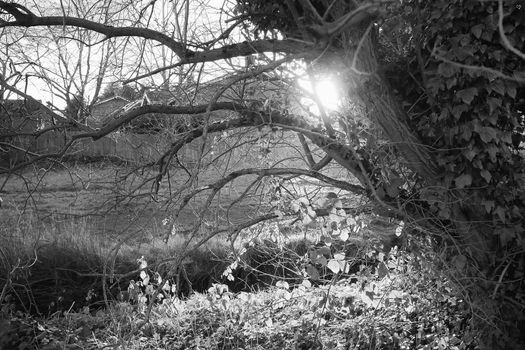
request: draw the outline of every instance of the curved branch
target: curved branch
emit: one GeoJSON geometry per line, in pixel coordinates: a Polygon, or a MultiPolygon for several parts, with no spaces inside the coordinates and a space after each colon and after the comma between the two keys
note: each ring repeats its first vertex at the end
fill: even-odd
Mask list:
{"type": "Polygon", "coordinates": [[[71,26],[91,30],[104,35],[108,38],[121,37],[126,37],[135,36],[156,41],[168,47],[172,50],[180,57],[185,57],[187,53],[185,46],[179,42],[174,40],[170,37],[157,31],[146,28],[126,27],[115,27],[88,20],[83,18],[64,16],[38,16],[27,10],[23,12],[18,9],[22,5],[0,1],[0,8],[14,17],[15,21],[4,21],[0,23],[0,27],[19,26],[25,27],[48,26],[71,26]]]}
{"type": "Polygon", "coordinates": [[[159,105],[147,105],[136,108],[123,114],[116,112],[112,119],[100,129],[94,132],[79,134],[74,137],[78,138],[85,138],[90,137],[96,140],[114,131],[123,125],[143,115],[152,113],[163,114],[201,114],[207,112],[209,107],[209,111],[225,110],[238,111],[245,110],[245,107],[240,104],[232,102],[220,102],[210,105],[208,104],[196,106],[176,106],[157,104],[159,105]]]}
{"type": "Polygon", "coordinates": [[[216,182],[196,189],[183,198],[179,211],[195,196],[201,192],[208,190],[218,191],[230,182],[239,177],[249,175],[256,175],[260,177],[290,175],[306,176],[317,179],[333,186],[361,195],[366,195],[367,191],[361,186],[351,184],[345,181],[341,181],[327,176],[316,171],[296,168],[248,168],[234,171],[216,182]]]}
{"type": "Polygon", "coordinates": [[[224,59],[246,56],[257,53],[270,52],[276,52],[294,54],[298,55],[296,58],[317,57],[319,53],[317,48],[312,44],[307,44],[290,39],[278,40],[269,39],[265,40],[247,41],[239,43],[227,45],[220,47],[203,51],[198,51],[194,52],[188,51],[187,56],[182,58],[179,62],[166,66],[158,68],[147,73],[128,79],[123,82],[125,84],[131,83],[162,72],[188,64],[209,62],[224,59]]]}
{"type": "Polygon", "coordinates": [[[500,37],[505,47],[519,57],[524,60],[525,60],[525,53],[522,52],[514,47],[506,36],[503,24],[504,15],[503,6],[503,2],[502,0],[498,0],[498,29],[500,37]]]}
{"type": "MultiPolygon", "coordinates": [[[[186,64],[207,62],[265,52],[278,52],[289,53],[310,52],[315,56],[314,43],[309,44],[289,39],[281,40],[267,40],[247,41],[202,51],[191,51],[185,45],[158,31],[147,28],[127,27],[116,27],[107,25],[81,18],[65,16],[37,16],[20,5],[0,0],[0,9],[14,17],[14,21],[0,21],[0,28],[7,27],[69,26],[91,30],[104,35],[108,38],[123,37],[139,37],[156,41],[169,48],[181,58],[178,63],[155,70],[156,73],[186,64]]],[[[133,80],[141,79],[138,77],[133,80]]]]}
{"type": "MultiPolygon", "coordinates": [[[[211,204],[217,193],[229,183],[234,180],[242,176],[251,175],[257,175],[259,179],[269,176],[280,176],[285,175],[304,176],[314,178],[328,184],[348,191],[360,195],[367,195],[366,189],[350,183],[331,178],[316,171],[296,168],[248,168],[232,172],[214,183],[200,187],[190,192],[183,198],[179,207],[173,216],[172,223],[168,232],[170,233],[174,232],[174,228],[178,217],[189,201],[202,192],[207,191],[211,191],[207,198],[205,203],[202,208],[200,215],[202,217],[211,204]]],[[[262,221],[273,219],[279,217],[274,213],[267,214],[242,224],[243,228],[251,226],[262,221]]],[[[196,234],[202,225],[202,221],[198,221],[190,231],[192,235],[196,234]]],[[[170,236],[167,234],[166,239],[170,236]]]]}

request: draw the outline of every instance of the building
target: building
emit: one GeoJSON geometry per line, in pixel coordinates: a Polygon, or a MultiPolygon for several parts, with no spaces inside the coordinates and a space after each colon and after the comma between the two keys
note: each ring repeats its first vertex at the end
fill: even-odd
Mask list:
{"type": "Polygon", "coordinates": [[[45,125],[47,119],[49,119],[39,103],[35,101],[23,100],[0,100],[0,167],[5,168],[21,162],[28,159],[28,153],[34,149],[35,145],[35,137],[29,134],[36,132],[45,125]]]}
{"type": "Polygon", "coordinates": [[[86,122],[90,127],[98,128],[102,126],[106,120],[107,117],[116,111],[124,107],[130,103],[129,99],[119,96],[113,96],[113,97],[106,99],[95,104],[92,108],[91,113],[87,118],[86,122]]]}

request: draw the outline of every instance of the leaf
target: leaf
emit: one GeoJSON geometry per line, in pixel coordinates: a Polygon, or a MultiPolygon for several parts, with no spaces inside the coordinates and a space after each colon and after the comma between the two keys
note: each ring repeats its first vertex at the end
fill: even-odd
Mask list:
{"type": "Polygon", "coordinates": [[[442,75],[443,77],[448,78],[452,77],[455,73],[455,69],[453,65],[447,62],[444,62],[439,65],[437,70],[438,74],[442,75]]]}
{"type": "Polygon", "coordinates": [[[280,280],[276,283],[276,287],[282,289],[289,290],[290,286],[289,286],[288,282],[280,280]]]}
{"type": "Polygon", "coordinates": [[[382,262],[378,264],[378,276],[379,280],[381,280],[389,274],[389,272],[387,266],[382,262]]]}
{"type": "Polygon", "coordinates": [[[469,110],[469,107],[463,104],[459,105],[453,106],[452,113],[457,121],[461,116],[462,114],[463,113],[469,110]]]}
{"type": "Polygon", "coordinates": [[[497,140],[497,136],[496,129],[495,129],[491,127],[482,127],[478,132],[479,135],[481,139],[484,143],[488,143],[493,140],[497,140]]]}
{"type": "Polygon", "coordinates": [[[318,216],[317,215],[314,209],[310,206],[308,206],[307,209],[307,214],[313,219],[314,219],[318,216]]]}
{"type": "Polygon", "coordinates": [[[335,254],[334,255],[334,259],[339,260],[344,260],[345,258],[345,253],[337,253],[335,254]]]}
{"type": "Polygon", "coordinates": [[[509,95],[512,99],[516,98],[517,91],[515,86],[509,85],[507,85],[507,90],[506,88],[507,95],[509,95]]]}
{"type": "Polygon", "coordinates": [[[468,149],[463,151],[463,154],[468,161],[472,161],[477,154],[478,153],[474,150],[472,149],[468,149]]]}
{"type": "Polygon", "coordinates": [[[460,189],[471,185],[472,183],[472,176],[469,174],[463,174],[456,178],[455,181],[456,187],[460,189]]]}
{"type": "Polygon", "coordinates": [[[483,203],[482,204],[485,208],[486,212],[490,214],[495,205],[495,202],[491,200],[485,200],[481,202],[483,203]]]}
{"type": "Polygon", "coordinates": [[[348,240],[350,231],[349,232],[348,228],[344,228],[346,229],[342,229],[340,233],[340,240],[345,241],[347,241],[348,240]]]}
{"type": "Polygon", "coordinates": [[[307,288],[311,288],[312,286],[311,282],[309,280],[305,279],[304,279],[301,284],[302,285],[307,288]]]}
{"type": "Polygon", "coordinates": [[[306,268],[306,271],[309,276],[314,280],[318,280],[320,279],[320,275],[318,270],[312,265],[308,265],[306,268]]]}
{"type": "Polygon", "coordinates": [[[509,228],[502,228],[499,234],[500,241],[502,246],[505,246],[516,237],[517,237],[517,231],[513,230],[509,228]]]}
{"type": "Polygon", "coordinates": [[[505,92],[505,89],[504,85],[501,80],[497,80],[493,82],[492,82],[491,86],[490,86],[492,90],[493,91],[503,96],[505,92]]]}
{"type": "Polygon", "coordinates": [[[470,105],[474,98],[478,93],[478,89],[473,87],[461,90],[456,93],[456,96],[460,99],[465,103],[470,105]]]}
{"type": "Polygon", "coordinates": [[[328,262],[327,267],[335,274],[339,273],[340,269],[339,261],[332,259],[328,262]]]}
{"type": "Polygon", "coordinates": [[[322,256],[318,256],[315,260],[312,260],[312,262],[319,264],[323,267],[327,265],[328,263],[328,259],[324,256],[320,255],[322,256]]]}
{"type": "Polygon", "coordinates": [[[498,206],[494,211],[502,222],[505,223],[506,221],[505,208],[501,207],[503,206],[498,206]]]}
{"type": "Polygon", "coordinates": [[[525,81],[525,72],[520,72],[516,71],[514,72],[513,73],[513,77],[518,81],[525,81]]]}
{"type": "Polygon", "coordinates": [[[471,32],[475,37],[479,39],[481,37],[483,30],[484,25],[483,24],[480,24],[476,25],[471,28],[471,32]]]}
{"type": "Polygon", "coordinates": [[[319,255],[320,254],[324,256],[329,256],[331,253],[331,251],[329,247],[323,246],[324,247],[320,247],[317,251],[319,255]]]}
{"type": "Polygon", "coordinates": [[[310,204],[310,202],[308,198],[306,197],[302,197],[296,200],[298,201],[298,202],[306,206],[309,206],[310,204]]]}
{"type": "Polygon", "coordinates": [[[487,183],[490,183],[492,176],[488,170],[484,169],[480,171],[480,175],[484,178],[487,183]]]}
{"type": "Polygon", "coordinates": [[[401,221],[397,227],[396,226],[395,235],[398,237],[400,237],[404,231],[404,227],[405,225],[404,221],[401,221]]]}
{"type": "Polygon", "coordinates": [[[304,226],[308,226],[312,224],[313,222],[314,224],[314,221],[312,217],[308,215],[304,215],[302,219],[302,223],[304,226]]]}
{"type": "Polygon", "coordinates": [[[489,97],[487,100],[489,107],[490,114],[492,114],[497,108],[501,106],[502,102],[501,98],[489,97]]]}
{"type": "Polygon", "coordinates": [[[489,154],[491,162],[495,163],[497,159],[498,148],[492,144],[490,146],[486,148],[486,152],[489,154]]]}

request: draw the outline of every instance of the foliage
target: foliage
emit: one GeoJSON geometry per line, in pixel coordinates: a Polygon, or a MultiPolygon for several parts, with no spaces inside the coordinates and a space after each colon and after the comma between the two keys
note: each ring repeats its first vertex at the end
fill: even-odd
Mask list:
{"type": "Polygon", "coordinates": [[[185,300],[169,297],[155,305],[149,323],[141,326],[146,310],[144,304],[121,302],[115,304],[106,311],[93,311],[87,308],[78,312],[67,312],[44,320],[12,314],[10,321],[4,321],[2,341],[17,347],[24,342],[33,346],[64,346],[71,342],[84,346],[103,346],[125,342],[128,348],[212,349],[229,348],[272,349],[296,348],[357,349],[475,349],[479,335],[472,326],[470,310],[459,289],[440,272],[443,267],[438,256],[428,250],[415,255],[395,249],[388,256],[383,254],[381,261],[386,269],[374,272],[365,269],[355,274],[353,281],[349,279],[334,280],[327,285],[312,288],[304,284],[292,288],[286,283],[278,283],[276,287],[254,293],[231,293],[226,285],[213,284],[205,294],[198,293],[185,300]],[[23,335],[32,332],[36,336],[23,335]]]}
{"type": "MultiPolygon", "coordinates": [[[[399,92],[410,109],[411,121],[426,144],[436,148],[434,154],[443,171],[439,181],[447,191],[465,193],[460,195],[468,199],[471,211],[486,214],[481,216],[492,222],[492,229],[500,238],[501,247],[518,238],[517,234],[523,231],[521,225],[522,209],[515,205],[523,200],[523,174],[518,142],[523,128],[523,114],[520,108],[523,89],[516,81],[503,79],[483,69],[489,67],[511,77],[525,68],[525,62],[509,51],[505,51],[497,41],[498,5],[494,3],[467,1],[438,1],[428,4],[407,2],[402,10],[409,16],[417,14],[410,24],[418,37],[411,37],[411,50],[422,56],[424,67],[419,67],[415,60],[396,62],[397,68],[409,67],[416,72],[419,68],[425,76],[406,84],[397,84],[399,92]]],[[[525,41],[525,26],[519,19],[523,12],[517,2],[507,3],[505,9],[506,16],[504,21],[505,33],[511,42],[520,47],[525,41]]],[[[451,218],[449,210],[453,207],[449,202],[439,203],[428,202],[443,219],[451,218]]],[[[394,82],[399,81],[404,74],[398,71],[397,76],[389,75],[394,82]]]]}
{"type": "MultiPolygon", "coordinates": [[[[456,1],[435,1],[428,3],[409,1],[399,8],[399,17],[385,24],[388,29],[384,35],[391,35],[389,43],[396,37],[398,42],[404,39],[401,52],[392,63],[392,69],[387,73],[410,112],[410,122],[425,144],[432,147],[434,156],[442,171],[436,183],[441,189],[421,190],[421,200],[428,205],[430,212],[443,220],[457,220],[457,210],[461,211],[463,220],[485,222],[479,229],[478,246],[464,240],[459,243],[465,245],[459,255],[475,256],[480,254],[480,248],[493,262],[494,274],[516,281],[523,281],[525,271],[519,261],[524,249],[523,227],[525,191],[522,139],[524,124],[523,106],[525,90],[520,76],[525,69],[525,61],[502,45],[498,25],[500,17],[497,2],[456,1]],[[517,256],[510,270],[502,269],[507,260],[517,256]],[[407,83],[406,74],[412,77],[407,83]],[[397,35],[404,30],[406,35],[397,35]]],[[[512,45],[519,50],[525,50],[525,24],[523,20],[523,5],[518,1],[506,1],[503,8],[504,17],[502,23],[504,34],[512,45]]],[[[502,288],[487,284],[486,288],[513,298],[522,304],[525,299],[519,284],[510,283],[502,288]]],[[[522,312],[511,307],[501,312],[522,312]]]]}

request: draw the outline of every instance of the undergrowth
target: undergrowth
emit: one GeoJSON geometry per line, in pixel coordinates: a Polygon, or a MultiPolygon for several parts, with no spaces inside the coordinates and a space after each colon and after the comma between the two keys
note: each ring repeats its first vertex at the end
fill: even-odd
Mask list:
{"type": "Polygon", "coordinates": [[[92,349],[113,346],[129,349],[431,349],[475,349],[478,335],[471,327],[471,312],[459,290],[429,262],[394,250],[382,263],[387,268],[373,273],[367,268],[356,274],[357,281],[350,283],[348,279],[334,280],[329,284],[313,287],[307,281],[293,289],[284,282],[263,291],[231,293],[225,285],[215,284],[205,293],[196,293],[186,300],[175,297],[167,298],[153,305],[148,322],[144,324],[148,312],[147,301],[113,303],[108,309],[91,312],[88,307],[78,312],[64,312],[42,320],[15,313],[10,315],[11,319],[0,336],[0,340],[17,347],[25,341],[25,348],[67,348],[68,344],[75,344],[85,349],[92,349]]]}
{"type": "MultiPolygon", "coordinates": [[[[284,266],[295,272],[293,278],[286,279],[286,273],[251,291],[234,291],[234,285],[227,279],[209,279],[201,284],[210,287],[185,297],[178,296],[175,280],[164,281],[158,262],[177,253],[176,242],[162,250],[160,245],[142,246],[140,257],[135,247],[122,245],[105,276],[109,284],[125,275],[129,278],[115,292],[105,308],[93,302],[96,289],[79,278],[100,281],[104,267],[112,253],[111,246],[89,236],[86,227],[84,239],[79,230],[69,236],[57,237],[54,229],[38,229],[30,225],[19,225],[17,233],[2,231],[2,297],[0,324],[0,349],[98,349],[108,347],[127,349],[455,349],[477,349],[482,335],[475,322],[472,306],[458,283],[453,281],[445,258],[423,242],[414,241],[409,251],[395,247],[386,253],[373,246],[353,250],[346,258],[354,263],[352,271],[344,267],[333,269],[334,254],[325,260],[301,244],[276,245],[264,240],[244,247],[249,254],[234,255],[230,261],[242,262],[237,258],[250,256],[252,260],[244,260],[244,265],[264,273],[275,272],[284,266]],[[53,281],[46,288],[58,289],[62,271],[68,271],[70,282],[76,283],[76,300],[61,303],[68,307],[49,308],[39,314],[15,307],[17,298],[24,294],[32,295],[34,304],[38,294],[45,294],[37,283],[47,279],[53,281]],[[323,273],[321,268],[328,267],[332,274],[323,275],[324,280],[312,278],[312,267],[315,261],[315,271],[323,273]],[[275,254],[273,270],[269,269],[268,260],[262,268],[257,258],[275,254]],[[292,256],[304,258],[291,265],[292,256]]],[[[226,270],[225,277],[229,275],[226,264],[220,265],[219,260],[226,260],[224,243],[213,252],[200,250],[190,256],[185,273],[192,276],[226,270]]],[[[63,298],[72,295],[70,291],[64,291],[63,298]]],[[[233,280],[246,277],[233,274],[233,280]]],[[[315,252],[324,251],[324,247],[317,247],[315,252]]]]}

